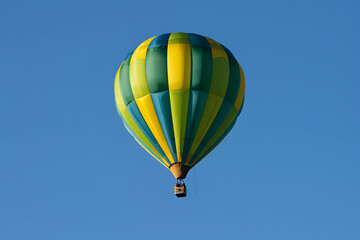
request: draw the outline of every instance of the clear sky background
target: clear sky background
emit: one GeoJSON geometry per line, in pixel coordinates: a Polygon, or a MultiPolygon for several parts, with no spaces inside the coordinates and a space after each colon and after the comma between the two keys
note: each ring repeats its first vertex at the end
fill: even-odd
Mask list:
{"type": "Polygon", "coordinates": [[[360,76],[360,1],[318,1],[240,1],[170,0],[156,1],[14,1],[0,0],[0,238],[4,240],[27,240],[210,239],[285,240],[360,240],[360,76]],[[193,32],[213,38],[230,49],[243,67],[246,79],[246,93],[243,111],[232,131],[218,147],[190,172],[186,181],[190,196],[179,200],[172,194],[175,180],[169,171],[161,165],[136,143],[122,124],[114,103],[113,84],[115,73],[128,52],[150,37],[164,33],[177,31],[193,32]]]}

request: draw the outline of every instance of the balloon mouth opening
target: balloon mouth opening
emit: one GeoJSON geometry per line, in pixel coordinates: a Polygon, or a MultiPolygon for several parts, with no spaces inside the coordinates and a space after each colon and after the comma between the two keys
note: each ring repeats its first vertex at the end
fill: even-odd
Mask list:
{"type": "Polygon", "coordinates": [[[171,165],[169,169],[172,173],[176,179],[185,179],[187,175],[187,174],[191,168],[190,166],[185,165],[181,163],[176,163],[172,165],[171,165]]]}

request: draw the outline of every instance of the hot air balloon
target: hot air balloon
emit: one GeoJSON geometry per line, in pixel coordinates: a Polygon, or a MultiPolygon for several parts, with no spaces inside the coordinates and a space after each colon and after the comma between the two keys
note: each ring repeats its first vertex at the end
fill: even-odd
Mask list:
{"type": "Polygon", "coordinates": [[[220,143],[233,127],[242,109],[244,101],[245,80],[243,71],[232,53],[224,46],[209,38],[193,33],[178,33],[164,34],[146,40],[126,56],[116,74],[114,87],[116,106],[125,127],[138,143],[159,162],[171,171],[177,181],[175,188],[175,195],[179,197],[186,196],[186,188],[183,180],[187,175],[188,171],[197,164],[220,143]]]}

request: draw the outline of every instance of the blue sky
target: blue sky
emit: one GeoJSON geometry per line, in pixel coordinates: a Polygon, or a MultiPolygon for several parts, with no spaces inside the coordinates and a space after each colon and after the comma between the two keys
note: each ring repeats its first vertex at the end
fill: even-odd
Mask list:
{"type": "Polygon", "coordinates": [[[152,1],[13,1],[1,0],[0,5],[0,238],[5,240],[142,239],[200,239],[295,240],[299,239],[354,240],[360,239],[360,86],[359,79],[360,47],[360,1],[206,1],[174,0],[152,1]],[[227,46],[234,54],[244,69],[246,80],[246,97],[243,111],[231,133],[211,154],[191,171],[186,181],[190,196],[179,200],[172,194],[175,180],[169,171],[158,163],[132,139],[123,126],[115,108],[113,92],[113,82],[116,71],[128,52],[145,40],[159,34],[176,31],[193,32],[210,37],[227,46]]]}

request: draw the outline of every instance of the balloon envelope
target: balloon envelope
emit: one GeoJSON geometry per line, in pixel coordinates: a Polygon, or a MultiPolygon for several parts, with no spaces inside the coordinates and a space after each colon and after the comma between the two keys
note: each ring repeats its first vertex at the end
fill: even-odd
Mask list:
{"type": "Polygon", "coordinates": [[[242,108],[244,100],[245,80],[243,71],[232,53],[224,46],[211,39],[197,34],[188,33],[170,33],[148,39],[127,55],[116,74],[114,87],[117,110],[126,128],[139,144],[164,166],[170,169],[176,178],[185,178],[188,171],[200,161],[220,143],[233,127],[242,108]]]}

